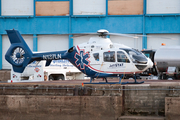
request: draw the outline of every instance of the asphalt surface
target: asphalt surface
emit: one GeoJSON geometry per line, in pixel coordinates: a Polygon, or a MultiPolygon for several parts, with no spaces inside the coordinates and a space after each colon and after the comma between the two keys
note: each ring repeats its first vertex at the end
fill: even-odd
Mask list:
{"type": "MultiPolygon", "coordinates": [[[[57,80],[55,81],[49,81],[33,82],[20,82],[4,83],[0,83],[0,85],[6,84],[6,85],[8,84],[11,85],[9,84],[16,85],[14,84],[19,85],[29,85],[33,84],[44,85],[81,85],[84,83],[88,83],[91,81],[89,80],[57,80]]],[[[130,86],[134,85],[143,86],[180,86],[180,80],[137,80],[137,82],[141,82],[143,81],[145,82],[141,84],[113,84],[109,83],[112,85],[125,85],[130,86]]],[[[105,81],[101,80],[103,79],[98,79],[91,82],[94,83],[101,83],[99,84],[98,85],[104,85],[105,81]]],[[[134,80],[130,79],[125,79],[121,80],[121,82],[134,82],[134,80]]],[[[117,82],[117,83],[120,81],[117,79],[108,79],[108,82],[117,82]]],[[[93,85],[97,85],[98,84],[91,84],[93,85]]],[[[87,85],[87,84],[83,84],[85,85],[87,85]]],[[[105,84],[108,85],[110,84],[105,84]]]]}

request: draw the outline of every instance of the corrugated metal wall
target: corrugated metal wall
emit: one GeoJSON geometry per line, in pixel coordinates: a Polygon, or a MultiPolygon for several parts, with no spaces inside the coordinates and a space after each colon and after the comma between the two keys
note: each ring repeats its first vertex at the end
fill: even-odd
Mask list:
{"type": "Polygon", "coordinates": [[[74,46],[79,45],[79,44],[88,42],[91,37],[97,37],[94,35],[85,35],[87,36],[74,37],[73,40],[73,44],[74,46]]]}
{"type": "Polygon", "coordinates": [[[33,15],[34,13],[33,14],[34,10],[34,6],[33,1],[35,0],[1,0],[1,15],[6,16],[21,15],[33,15]]]}
{"type": "Polygon", "coordinates": [[[147,0],[147,14],[169,14],[176,13],[180,13],[180,9],[179,4],[180,6],[180,0],[147,0]]]}
{"type": "Polygon", "coordinates": [[[106,13],[106,0],[73,0],[73,15],[105,15],[106,13]]]}
{"type": "Polygon", "coordinates": [[[68,35],[38,35],[38,51],[57,51],[66,50],[69,48],[68,44],[69,46],[69,40],[68,35]]]}
{"type": "Polygon", "coordinates": [[[168,46],[175,46],[179,45],[180,47],[180,34],[149,34],[147,38],[147,49],[158,49],[160,47],[162,43],[165,43],[167,47],[168,46]]]}
{"type": "MultiPolygon", "coordinates": [[[[117,36],[110,36],[110,38],[112,41],[112,42],[126,45],[127,46],[140,50],[142,50],[142,37],[136,37],[138,38],[134,37],[136,38],[131,37],[117,36]]],[[[132,34],[131,36],[133,36],[132,34]]]]}

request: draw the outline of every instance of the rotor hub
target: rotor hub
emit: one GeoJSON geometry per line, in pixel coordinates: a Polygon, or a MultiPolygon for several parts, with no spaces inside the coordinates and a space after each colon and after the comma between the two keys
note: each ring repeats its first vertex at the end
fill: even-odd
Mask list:
{"type": "Polygon", "coordinates": [[[98,33],[100,37],[106,37],[108,34],[110,32],[104,29],[101,29],[96,32],[98,33]]]}
{"type": "Polygon", "coordinates": [[[16,53],[16,57],[19,58],[21,58],[21,54],[20,53],[16,53]]]}

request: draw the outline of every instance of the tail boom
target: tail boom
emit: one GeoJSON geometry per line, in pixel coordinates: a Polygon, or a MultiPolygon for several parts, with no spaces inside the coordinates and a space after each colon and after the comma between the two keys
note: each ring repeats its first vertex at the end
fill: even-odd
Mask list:
{"type": "Polygon", "coordinates": [[[66,52],[68,51],[63,51],[47,52],[37,53],[33,53],[28,46],[21,35],[18,31],[13,29],[14,30],[6,30],[8,36],[10,41],[11,45],[6,54],[5,55],[5,59],[13,66],[13,70],[16,72],[22,73],[27,65],[34,61],[37,61],[46,60],[46,66],[50,65],[51,61],[54,60],[62,59],[66,59],[66,52]]]}

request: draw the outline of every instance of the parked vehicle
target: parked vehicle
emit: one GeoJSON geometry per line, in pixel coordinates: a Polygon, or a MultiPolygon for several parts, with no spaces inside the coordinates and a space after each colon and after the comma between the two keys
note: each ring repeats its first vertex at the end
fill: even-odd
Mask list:
{"type": "Polygon", "coordinates": [[[157,66],[158,70],[158,74],[160,79],[180,79],[180,54],[179,56],[180,50],[180,46],[163,46],[159,48],[156,52],[154,58],[154,60],[157,66]]]}
{"type": "Polygon", "coordinates": [[[153,68],[150,68],[145,71],[142,73],[140,75],[141,78],[150,79],[152,79],[153,76],[157,76],[159,80],[160,79],[180,79],[180,54],[179,56],[180,50],[180,46],[161,46],[159,49],[155,50],[142,50],[143,53],[152,60],[153,64],[154,62],[153,68]]]}
{"type": "Polygon", "coordinates": [[[10,82],[25,82],[38,81],[42,81],[59,80],[67,80],[82,79],[86,79],[85,75],[81,72],[73,65],[67,60],[53,60],[49,66],[45,66],[46,61],[42,61],[38,63],[38,62],[35,61],[27,66],[23,73],[18,73],[13,71],[13,68],[11,71],[11,80],[7,81],[10,82]]]}

